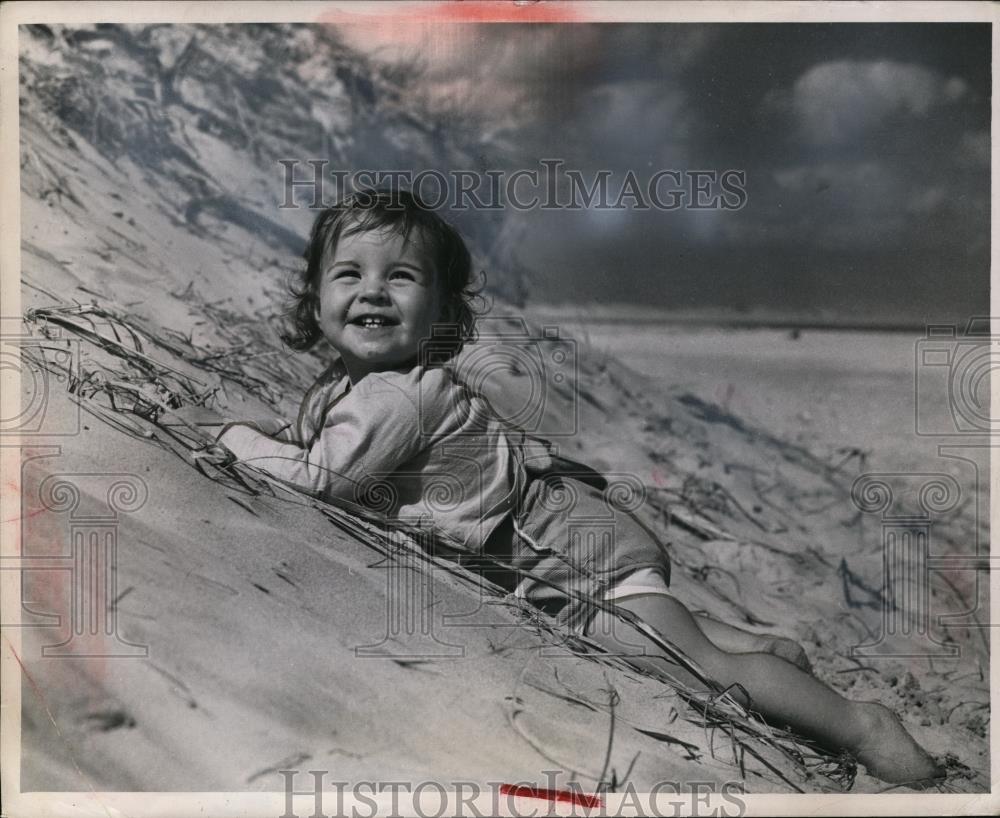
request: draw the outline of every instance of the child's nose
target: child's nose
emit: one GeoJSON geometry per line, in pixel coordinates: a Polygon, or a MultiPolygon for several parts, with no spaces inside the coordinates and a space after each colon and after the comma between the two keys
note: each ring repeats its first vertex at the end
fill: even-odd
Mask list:
{"type": "Polygon", "coordinates": [[[370,278],[364,280],[359,297],[362,299],[370,301],[378,301],[386,299],[386,292],[384,282],[380,279],[370,278]]]}

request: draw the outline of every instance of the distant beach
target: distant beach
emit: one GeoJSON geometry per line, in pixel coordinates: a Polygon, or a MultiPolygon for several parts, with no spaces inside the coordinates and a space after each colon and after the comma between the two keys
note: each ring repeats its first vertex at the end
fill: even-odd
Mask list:
{"type": "Polygon", "coordinates": [[[533,303],[533,313],[544,319],[559,322],[593,321],[600,324],[619,325],[624,323],[670,327],[701,327],[735,329],[770,329],[916,333],[922,334],[926,325],[914,314],[896,316],[880,313],[849,313],[820,310],[798,310],[782,305],[777,298],[774,305],[743,310],[715,307],[667,308],[650,304],[612,303],[533,303]]]}
{"type": "MultiPolygon", "coordinates": [[[[817,449],[831,451],[841,447],[856,447],[870,452],[874,460],[886,468],[926,465],[934,457],[935,447],[915,433],[915,355],[924,330],[890,331],[831,329],[804,330],[796,328],[735,328],[667,319],[640,311],[634,322],[622,315],[610,318],[606,314],[593,321],[563,317],[556,321],[550,311],[535,313],[543,325],[549,322],[598,354],[605,353],[666,387],[687,389],[789,439],[817,449]]],[[[939,417],[947,411],[939,395],[923,397],[937,400],[933,410],[939,417]]]]}

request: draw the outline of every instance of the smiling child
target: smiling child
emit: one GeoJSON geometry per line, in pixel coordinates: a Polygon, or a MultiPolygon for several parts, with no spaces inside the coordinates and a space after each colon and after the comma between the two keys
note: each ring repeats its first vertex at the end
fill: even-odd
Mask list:
{"type": "Polygon", "coordinates": [[[459,556],[492,555],[511,567],[507,588],[615,651],[631,653],[635,665],[695,682],[641,632],[615,619],[607,604],[630,611],[681,649],[721,688],[743,689],[734,695],[780,726],[788,726],[835,750],[848,750],[876,776],[894,783],[919,783],[940,776],[940,769],[889,710],[878,704],[848,701],[804,671],[804,654],[788,640],[759,637],[690,613],[668,590],[670,567],[664,546],[633,515],[617,512],[614,550],[590,550],[566,534],[566,515],[554,497],[569,488],[579,504],[607,505],[599,481],[561,473],[550,457],[532,468],[524,434],[501,423],[486,400],[466,387],[455,373],[451,360],[474,335],[470,256],[459,234],[409,193],[363,191],[318,216],[306,254],[307,264],[287,342],[301,350],[325,339],[337,358],[306,395],[296,423],[274,436],[255,424],[230,424],[218,440],[238,458],[324,500],[367,506],[378,493],[381,513],[432,531],[435,540],[459,556]],[[576,588],[603,604],[595,608],[577,604],[576,588]],[[436,354],[432,359],[422,353],[433,335],[436,354]],[[440,487],[449,486],[449,502],[440,503],[440,487]],[[371,492],[373,481],[388,492],[371,492]]]}

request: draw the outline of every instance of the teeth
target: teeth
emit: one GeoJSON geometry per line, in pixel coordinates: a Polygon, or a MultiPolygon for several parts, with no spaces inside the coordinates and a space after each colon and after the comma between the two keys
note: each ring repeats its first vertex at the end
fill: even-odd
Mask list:
{"type": "Polygon", "coordinates": [[[383,318],[377,317],[367,317],[362,319],[362,326],[366,328],[370,328],[383,326],[385,322],[383,318]]]}

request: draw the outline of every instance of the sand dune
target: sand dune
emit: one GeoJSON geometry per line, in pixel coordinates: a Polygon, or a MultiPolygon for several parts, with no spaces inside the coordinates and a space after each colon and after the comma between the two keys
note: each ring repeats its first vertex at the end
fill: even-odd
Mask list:
{"type": "MultiPolygon", "coordinates": [[[[149,655],[96,659],[42,657],[41,648],[64,642],[72,622],[23,630],[23,790],[281,790],[280,768],[331,769],[342,779],[544,781],[543,771],[558,768],[591,790],[629,781],[640,791],[660,781],[742,781],[751,792],[879,791],[882,783],[780,731],[768,732],[721,701],[706,711],[682,691],[610,661],[583,657],[543,619],[444,565],[426,563],[407,541],[344,513],[280,489],[247,469],[224,473],[196,459],[214,419],[292,416],[302,393],[324,364],[321,354],[292,355],[278,343],[273,317],[309,213],[276,210],[270,197],[274,155],[309,147],[300,130],[265,126],[281,89],[265,106],[241,110],[242,133],[231,133],[233,118],[206,115],[225,85],[212,76],[208,46],[148,93],[139,91],[144,59],[177,60],[190,40],[171,31],[91,30],[86,37],[39,31],[22,34],[22,279],[33,363],[53,377],[44,423],[55,429],[80,429],[25,462],[20,480],[23,558],[67,554],[72,514],[44,506],[45,480],[60,474],[81,487],[80,509],[107,506],[107,475],[121,475],[146,501],[116,517],[118,638],[90,639],[105,650],[149,655]],[[433,595],[433,638],[401,629],[387,635],[388,587],[402,576],[412,580],[417,603],[433,595]],[[82,103],[100,90],[125,118],[103,120],[82,103]],[[56,353],[71,350],[73,370],[56,353]]],[[[882,554],[875,521],[866,523],[849,498],[860,463],[829,460],[687,388],[667,388],[585,343],[563,339],[578,362],[575,389],[551,389],[539,428],[576,432],[558,439],[569,455],[644,485],[647,498],[639,513],[671,546],[676,594],[691,607],[758,631],[779,633],[804,642],[818,676],[847,696],[885,701],[933,754],[951,759],[946,791],[983,791],[988,784],[988,657],[982,629],[957,627],[936,635],[962,647],[958,659],[850,659],[850,647],[874,638],[880,626],[882,554]]],[[[25,617],[69,609],[73,574],[35,569],[24,574],[25,617]]],[[[500,412],[514,413],[534,387],[530,371],[511,368],[484,383],[500,412]]],[[[935,611],[957,613],[975,608],[974,573],[934,580],[935,611]]],[[[967,507],[935,526],[935,545],[958,554],[979,531],[967,507]]],[[[267,65],[267,37],[235,47],[226,71],[251,77],[267,65]]],[[[400,126],[404,112],[390,97],[365,113],[435,152],[426,128],[400,126]]],[[[515,332],[519,316],[538,338],[530,309],[516,310],[500,297],[494,305],[497,332],[515,332]]],[[[488,335],[462,355],[468,372],[498,342],[488,335]]],[[[300,79],[311,90],[324,75],[314,64],[300,79]]]]}

